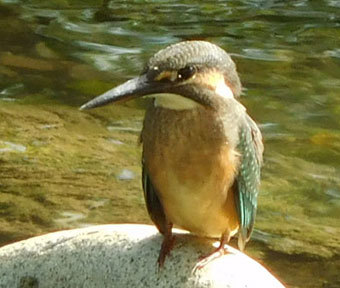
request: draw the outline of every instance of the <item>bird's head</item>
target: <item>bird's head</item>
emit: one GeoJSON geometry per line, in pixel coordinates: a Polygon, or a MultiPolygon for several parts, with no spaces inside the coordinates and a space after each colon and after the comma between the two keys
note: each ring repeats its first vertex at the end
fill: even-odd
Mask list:
{"type": "Polygon", "coordinates": [[[217,46],[208,42],[202,41],[185,41],[166,47],[155,54],[148,62],[145,69],[141,75],[118,86],[95,98],[82,106],[81,109],[88,109],[104,105],[113,102],[120,102],[135,98],[149,95],[155,98],[155,105],[170,109],[181,110],[193,108],[198,105],[208,106],[214,107],[214,102],[218,99],[239,97],[241,90],[241,86],[234,62],[224,50],[217,46]]]}

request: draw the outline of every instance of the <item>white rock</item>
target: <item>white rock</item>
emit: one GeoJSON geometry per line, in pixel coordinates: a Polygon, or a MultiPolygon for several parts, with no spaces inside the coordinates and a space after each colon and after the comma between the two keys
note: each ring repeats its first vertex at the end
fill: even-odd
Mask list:
{"type": "Polygon", "coordinates": [[[129,287],[191,287],[231,287],[235,288],[244,287],[267,287],[276,288],[285,287],[262,266],[241,252],[228,246],[229,253],[210,263],[202,269],[194,272],[193,269],[199,257],[212,251],[211,241],[203,240],[176,230],[176,244],[170,255],[165,262],[164,268],[159,270],[156,262],[161,243],[162,237],[153,226],[143,225],[121,224],[123,225],[104,225],[53,233],[33,238],[2,247],[0,251],[0,288],[15,287],[117,287],[122,288],[129,287]]]}

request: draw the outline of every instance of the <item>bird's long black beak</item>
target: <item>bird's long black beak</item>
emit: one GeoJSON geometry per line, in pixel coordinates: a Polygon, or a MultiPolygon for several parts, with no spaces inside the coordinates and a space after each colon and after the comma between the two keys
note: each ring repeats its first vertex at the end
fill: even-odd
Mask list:
{"type": "Polygon", "coordinates": [[[105,105],[112,102],[123,102],[134,98],[159,92],[160,88],[159,85],[155,85],[155,83],[148,80],[145,74],[138,77],[132,79],[114,88],[95,98],[81,106],[80,109],[81,110],[89,109],[105,105]]]}

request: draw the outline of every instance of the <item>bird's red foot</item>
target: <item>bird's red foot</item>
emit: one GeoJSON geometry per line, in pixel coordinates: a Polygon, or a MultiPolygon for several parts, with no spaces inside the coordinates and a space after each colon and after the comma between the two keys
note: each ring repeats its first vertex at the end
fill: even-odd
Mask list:
{"type": "Polygon", "coordinates": [[[222,234],[219,247],[217,248],[211,253],[205,256],[200,258],[199,262],[195,265],[194,270],[195,271],[199,270],[203,268],[208,264],[218,258],[228,253],[227,248],[224,246],[229,242],[230,238],[230,233],[231,232],[227,231],[223,234],[222,234]]]}
{"type": "Polygon", "coordinates": [[[211,253],[205,256],[200,257],[199,262],[195,265],[194,270],[195,271],[200,270],[206,266],[206,265],[215,260],[228,253],[227,248],[224,247],[224,245],[220,245],[218,248],[211,253]]]}

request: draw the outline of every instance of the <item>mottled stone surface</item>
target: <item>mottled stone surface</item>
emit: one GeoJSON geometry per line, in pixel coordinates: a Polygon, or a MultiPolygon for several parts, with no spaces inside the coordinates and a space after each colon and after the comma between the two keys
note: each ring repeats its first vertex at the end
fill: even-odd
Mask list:
{"type": "Polygon", "coordinates": [[[175,248],[166,260],[164,268],[159,270],[156,262],[162,239],[160,235],[153,226],[124,224],[122,225],[104,225],[53,233],[5,246],[0,249],[0,287],[120,287],[248,287],[283,287],[266,269],[247,256],[228,246],[230,253],[216,260],[200,270],[193,271],[199,257],[212,251],[211,242],[193,237],[187,234],[183,234],[178,230],[175,248]]]}

